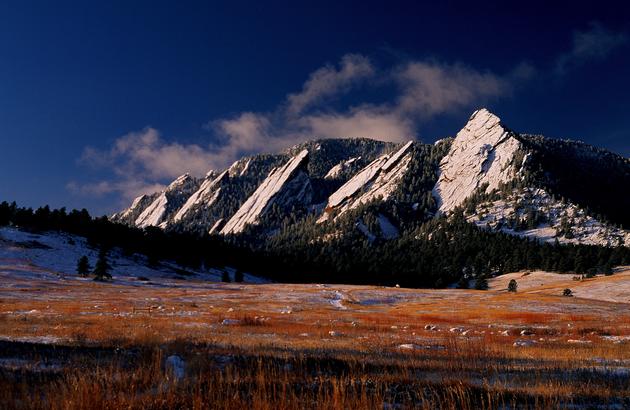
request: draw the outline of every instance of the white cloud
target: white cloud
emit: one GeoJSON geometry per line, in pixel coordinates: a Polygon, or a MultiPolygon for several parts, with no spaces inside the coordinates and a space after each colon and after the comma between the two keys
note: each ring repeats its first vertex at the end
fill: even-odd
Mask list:
{"type": "Polygon", "coordinates": [[[415,138],[418,126],[423,122],[439,114],[477,107],[485,101],[509,94],[513,73],[503,76],[457,64],[445,64],[433,61],[414,61],[379,70],[365,57],[354,53],[342,57],[337,67],[327,65],[313,72],[298,93],[289,94],[275,109],[268,112],[243,112],[229,118],[221,118],[210,121],[208,129],[214,133],[213,143],[206,146],[165,141],[156,129],[151,127],[119,137],[110,149],[102,150],[91,147],[85,148],[81,163],[112,170],[115,179],[82,185],[73,182],[67,185],[72,192],[93,195],[118,193],[126,199],[164,188],[164,184],[184,173],[201,176],[211,169],[222,169],[243,155],[262,152],[276,152],[300,142],[316,138],[340,138],[367,137],[387,141],[399,142],[415,138]],[[341,110],[329,109],[328,99],[347,93],[359,85],[373,91],[375,87],[388,87],[397,92],[392,101],[356,104],[341,110]]]}
{"type": "Polygon", "coordinates": [[[556,62],[556,72],[560,74],[564,73],[568,69],[583,64],[589,61],[601,60],[607,56],[615,49],[627,43],[628,39],[626,33],[618,32],[614,32],[604,27],[599,22],[594,22],[590,24],[589,29],[584,31],[577,31],[573,32],[572,47],[570,51],[559,56],[556,62]]]}
{"type": "Polygon", "coordinates": [[[400,142],[415,138],[415,129],[413,123],[410,119],[402,117],[392,110],[386,107],[377,107],[366,106],[355,108],[346,113],[328,113],[305,116],[301,121],[313,136],[336,136],[342,138],[351,138],[362,137],[395,142],[400,142]]]}
{"type": "Polygon", "coordinates": [[[395,78],[399,85],[400,91],[396,109],[401,116],[426,118],[472,105],[478,105],[489,99],[495,98],[509,93],[511,88],[508,79],[489,72],[481,72],[459,64],[454,65],[442,64],[434,62],[411,62],[395,71],[395,78]]]}
{"type": "Polygon", "coordinates": [[[66,189],[75,194],[99,197],[110,194],[116,194],[120,196],[121,202],[121,206],[127,206],[129,202],[138,196],[145,194],[149,194],[163,190],[167,186],[159,183],[150,183],[146,182],[141,179],[126,179],[115,181],[100,181],[92,183],[79,183],[75,181],[71,181],[66,184],[66,189]]]}
{"type": "Polygon", "coordinates": [[[340,62],[340,68],[338,69],[331,65],[327,65],[313,72],[305,83],[301,92],[287,95],[287,110],[289,114],[296,115],[300,113],[310,106],[321,101],[327,97],[331,97],[340,93],[346,92],[354,85],[364,79],[375,75],[375,70],[368,58],[357,54],[348,54],[343,56],[340,62]]]}

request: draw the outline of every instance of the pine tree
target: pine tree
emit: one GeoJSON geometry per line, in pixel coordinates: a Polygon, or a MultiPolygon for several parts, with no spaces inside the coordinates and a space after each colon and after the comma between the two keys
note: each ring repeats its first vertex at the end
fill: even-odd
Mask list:
{"type": "Polygon", "coordinates": [[[222,281],[227,283],[231,282],[229,272],[228,273],[225,269],[222,273],[222,281]]]}
{"type": "Polygon", "coordinates": [[[609,264],[611,263],[606,263],[602,268],[602,273],[607,276],[609,276],[613,274],[613,270],[611,265],[609,264]]]}
{"type": "Polygon", "coordinates": [[[111,268],[107,260],[107,251],[105,248],[101,248],[93,273],[95,275],[94,280],[99,281],[111,280],[113,278],[109,272],[111,268]]]}
{"type": "Polygon", "coordinates": [[[238,269],[235,272],[234,277],[234,281],[239,283],[244,281],[244,276],[242,271],[238,269]]]}
{"type": "Polygon", "coordinates": [[[89,273],[91,268],[87,256],[83,255],[85,256],[80,257],[77,263],[77,269],[76,267],[77,274],[83,277],[87,277],[89,273]]]}
{"type": "Polygon", "coordinates": [[[483,276],[479,276],[475,281],[475,282],[474,286],[476,290],[487,290],[488,288],[488,283],[487,279],[483,276]]]}
{"type": "Polygon", "coordinates": [[[517,292],[517,287],[518,287],[517,283],[515,279],[511,279],[508,285],[508,291],[511,292],[517,292]]]}
{"type": "Polygon", "coordinates": [[[469,281],[466,277],[462,276],[457,283],[457,289],[468,289],[469,287],[469,281]]]}

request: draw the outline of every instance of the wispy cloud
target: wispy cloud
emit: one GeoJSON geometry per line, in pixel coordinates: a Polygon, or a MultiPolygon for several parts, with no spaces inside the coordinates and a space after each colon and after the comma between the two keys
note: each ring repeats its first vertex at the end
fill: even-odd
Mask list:
{"type": "Polygon", "coordinates": [[[349,91],[352,86],[356,85],[365,79],[374,76],[376,70],[369,59],[364,56],[356,54],[348,54],[342,57],[338,69],[331,65],[327,65],[313,72],[304,84],[301,92],[287,95],[287,101],[288,103],[287,110],[289,114],[296,115],[313,105],[322,101],[326,98],[334,96],[340,93],[349,91]]]}
{"type": "Polygon", "coordinates": [[[273,109],[267,112],[243,112],[227,118],[214,119],[208,123],[212,142],[204,146],[165,141],[155,128],[148,128],[122,136],[107,150],[86,147],[80,160],[82,164],[109,169],[116,175],[114,179],[83,185],[73,182],[67,185],[72,192],[95,195],[117,193],[127,200],[140,194],[163,188],[162,184],[186,172],[196,175],[204,175],[208,170],[224,168],[243,155],[261,152],[276,152],[300,142],[315,138],[341,138],[366,137],[397,142],[415,138],[422,123],[438,115],[464,109],[473,109],[486,102],[510,94],[517,77],[513,73],[499,74],[480,70],[461,64],[449,64],[436,61],[409,61],[380,69],[368,57],[356,54],[349,54],[342,57],[337,65],[327,64],[311,73],[299,92],[290,93],[273,109]],[[330,100],[349,93],[356,89],[372,91],[385,87],[396,94],[390,101],[360,102],[339,109],[331,109],[330,100]]]}
{"type": "Polygon", "coordinates": [[[597,22],[592,22],[587,30],[583,31],[573,31],[572,47],[570,51],[560,55],[557,59],[555,69],[556,73],[562,74],[569,69],[583,64],[590,61],[602,60],[614,50],[624,45],[628,42],[628,37],[626,33],[622,32],[615,32],[608,29],[597,22]]]}

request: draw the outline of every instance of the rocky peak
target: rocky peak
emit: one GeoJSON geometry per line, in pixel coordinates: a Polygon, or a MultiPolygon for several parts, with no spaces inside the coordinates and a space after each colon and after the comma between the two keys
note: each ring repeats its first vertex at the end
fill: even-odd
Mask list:
{"type": "Polygon", "coordinates": [[[502,183],[513,179],[516,175],[516,168],[512,162],[516,153],[522,146],[516,135],[503,126],[499,118],[484,108],[474,112],[463,129],[459,131],[451,146],[449,152],[442,160],[440,164],[439,177],[433,191],[440,212],[448,212],[460,204],[484,184],[488,184],[487,193],[496,188],[502,183]]]}

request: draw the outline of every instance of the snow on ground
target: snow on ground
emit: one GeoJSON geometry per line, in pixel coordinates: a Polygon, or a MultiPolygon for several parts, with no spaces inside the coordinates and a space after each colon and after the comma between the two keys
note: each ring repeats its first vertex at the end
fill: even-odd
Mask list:
{"type": "MultiPolygon", "coordinates": [[[[88,257],[91,267],[95,265],[99,250],[89,247],[85,238],[67,234],[50,232],[43,234],[31,233],[8,227],[0,227],[0,275],[18,275],[23,278],[44,279],[67,279],[90,280],[76,276],[76,265],[79,258],[84,255],[88,257]]],[[[223,270],[227,270],[233,279],[234,269],[227,267],[209,268],[205,270],[193,270],[181,267],[173,262],[163,261],[155,269],[146,265],[148,259],[141,255],[125,256],[115,248],[108,257],[112,269],[111,273],[115,282],[136,285],[148,285],[146,281],[138,278],[146,278],[154,285],[173,285],[173,280],[181,280],[185,277],[187,281],[211,281],[216,282],[221,280],[223,270]],[[186,276],[179,275],[184,272],[186,276]]],[[[244,278],[247,283],[263,283],[267,281],[245,273],[244,278]]]]}
{"type": "Polygon", "coordinates": [[[544,190],[539,188],[526,188],[513,192],[508,198],[478,204],[475,213],[466,219],[482,228],[487,229],[499,230],[508,234],[537,239],[546,242],[553,242],[557,239],[561,243],[576,243],[609,246],[618,246],[630,244],[630,231],[602,223],[591,216],[574,204],[555,199],[544,190]],[[540,212],[544,217],[544,221],[532,229],[516,230],[514,224],[521,220],[526,220],[529,214],[534,215],[540,212]],[[562,223],[563,219],[570,227],[571,235],[562,234],[562,223]]]}
{"type": "Polygon", "coordinates": [[[398,229],[394,226],[386,216],[382,214],[378,214],[378,219],[381,231],[385,239],[394,239],[398,237],[399,233],[398,229]]]}

